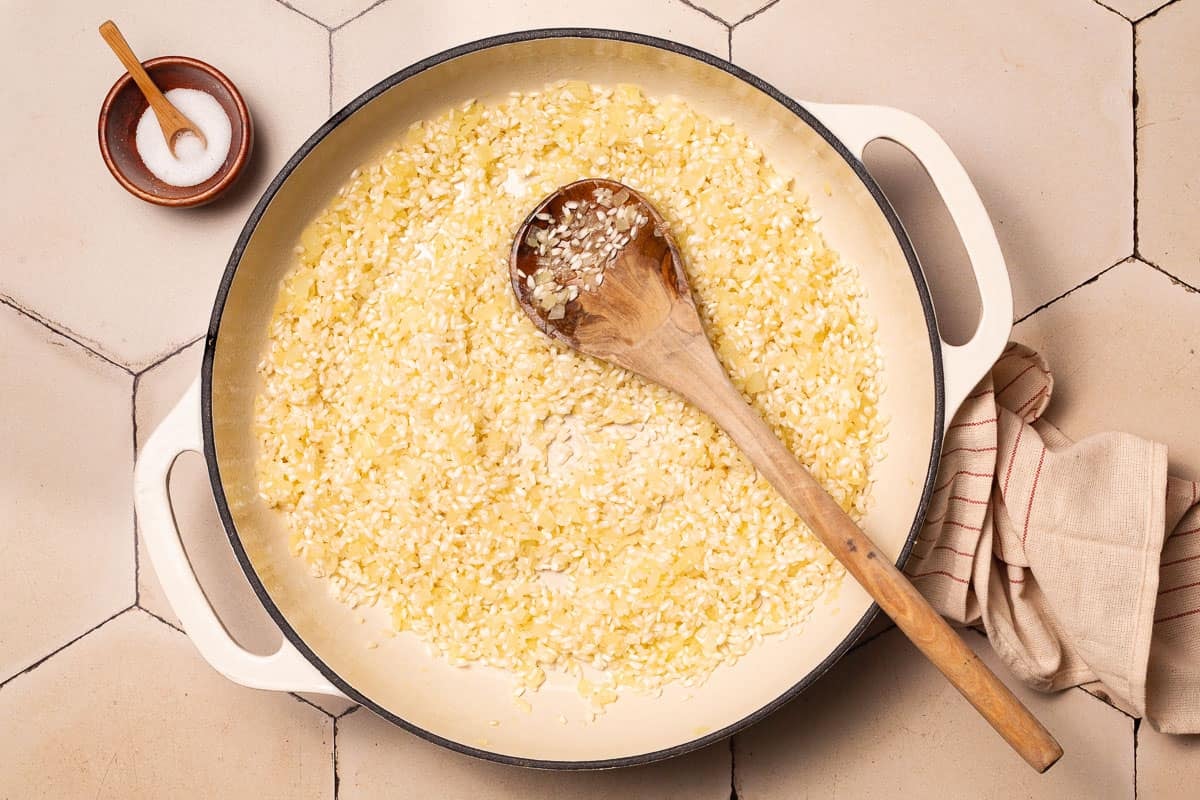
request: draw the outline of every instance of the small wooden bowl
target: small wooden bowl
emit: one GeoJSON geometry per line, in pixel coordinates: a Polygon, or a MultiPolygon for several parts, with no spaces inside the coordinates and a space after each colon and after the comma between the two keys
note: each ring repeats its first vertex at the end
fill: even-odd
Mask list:
{"type": "Polygon", "coordinates": [[[175,88],[197,89],[209,93],[218,101],[230,119],[232,130],[230,150],[223,165],[211,178],[194,186],[182,187],[167,184],[153,175],[145,165],[136,148],[135,133],[138,121],[148,107],[146,100],[127,72],[110,89],[101,108],[98,125],[99,146],[104,160],[111,173],[127,191],[146,202],[169,207],[189,207],[201,205],[214,200],[237,180],[248,160],[253,140],[252,121],[244,100],[232,82],[216,68],[199,60],[180,56],[163,56],[142,63],[155,83],[164,93],[175,88]]]}

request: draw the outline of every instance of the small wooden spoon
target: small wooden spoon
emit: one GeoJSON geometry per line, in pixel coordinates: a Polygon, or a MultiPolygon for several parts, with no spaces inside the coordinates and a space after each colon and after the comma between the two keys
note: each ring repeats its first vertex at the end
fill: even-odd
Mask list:
{"type": "Polygon", "coordinates": [[[140,62],[115,24],[109,19],[99,26],[99,33],[126,69],[145,97],[149,105],[153,109],[171,153],[175,155],[176,142],[179,135],[186,132],[196,136],[204,147],[208,146],[203,132],[175,107],[156,86],[140,62]]]}
{"type": "Polygon", "coordinates": [[[674,391],[711,417],[733,440],[815,534],[910,639],[1014,749],[1038,772],[1044,772],[1064,753],[1053,737],[947,624],[899,570],[817,482],[731,383],[703,330],[678,250],[663,219],[646,198],[617,182],[589,178],[563,187],[542,201],[518,231],[510,258],[510,279],[519,305],[542,332],[578,351],[617,364],[674,391]],[[538,269],[538,252],[528,239],[531,227],[546,228],[545,214],[557,223],[567,202],[594,201],[595,189],[625,190],[649,221],[604,269],[602,283],[591,290],[579,288],[577,298],[567,303],[563,316],[554,320],[534,297],[529,279],[538,269]]]}

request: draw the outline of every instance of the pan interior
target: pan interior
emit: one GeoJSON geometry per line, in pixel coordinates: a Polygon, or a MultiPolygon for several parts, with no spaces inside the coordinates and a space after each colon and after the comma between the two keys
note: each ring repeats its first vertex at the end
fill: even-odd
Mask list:
{"type": "Polygon", "coordinates": [[[471,99],[496,100],[515,90],[534,90],[563,77],[603,84],[635,83],[652,95],[678,95],[703,114],[732,120],[759,144],[782,173],[793,175],[800,191],[809,195],[829,244],[860,269],[883,358],[886,390],[880,404],[889,421],[886,457],[876,466],[873,506],[863,525],[885,553],[896,559],[906,545],[926,488],[936,423],[936,377],[928,316],[896,229],[850,163],[818,131],[769,94],[734,75],[681,52],[622,39],[560,36],[513,40],[456,55],[384,88],[330,131],[291,171],[252,229],[229,283],[214,340],[210,338],[212,449],[208,457],[219,473],[234,541],[244,552],[244,562],[279,620],[331,672],[382,713],[462,747],[502,758],[559,762],[588,762],[633,759],[695,742],[755,715],[815,673],[848,639],[872,603],[849,577],[796,634],[767,640],[732,667],[721,667],[702,687],[669,687],[660,698],[626,695],[593,723],[584,723],[584,708],[570,681],[549,681],[534,699],[532,712],[523,712],[512,702],[510,677],[486,668],[456,668],[430,656],[415,636],[379,637],[385,614],[358,623],[358,613],[343,606],[287,552],[284,523],[257,498],[254,470],[253,403],[259,380],[256,373],[280,279],[290,267],[293,247],[300,233],[357,166],[378,156],[413,123],[471,99]]]}

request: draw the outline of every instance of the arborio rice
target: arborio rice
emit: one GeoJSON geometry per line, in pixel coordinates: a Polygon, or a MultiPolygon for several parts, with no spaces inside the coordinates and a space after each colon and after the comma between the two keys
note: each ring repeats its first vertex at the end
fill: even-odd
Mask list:
{"type": "Polygon", "coordinates": [[[515,230],[536,201],[560,185],[591,175],[615,178],[641,191],[660,209],[677,237],[707,330],[735,383],[847,511],[862,515],[885,426],[877,410],[881,367],[856,272],[823,243],[807,204],[739,129],[696,113],[677,98],[648,98],[635,86],[604,88],[566,81],[492,105],[473,103],[413,127],[393,151],[359,171],[303,234],[275,307],[256,409],[260,494],[287,519],[291,548],[345,603],[385,606],[398,631],[412,631],[456,664],[485,663],[514,672],[519,691],[540,685],[550,667],[580,676],[580,690],[598,708],[613,700],[619,685],[653,690],[672,680],[690,683],[746,653],[763,636],[798,626],[822,594],[841,581],[843,570],[712,422],[665,389],[550,342],[517,308],[508,283],[507,259],[515,230]]]}

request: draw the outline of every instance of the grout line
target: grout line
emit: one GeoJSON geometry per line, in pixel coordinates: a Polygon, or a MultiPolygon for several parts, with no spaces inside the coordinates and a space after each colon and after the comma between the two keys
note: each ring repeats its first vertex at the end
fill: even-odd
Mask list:
{"type": "Polygon", "coordinates": [[[779,3],[782,0],[772,0],[757,10],[752,12],[734,23],[731,27],[736,27],[751,20],[770,9],[779,3]]]}
{"type": "MultiPolygon", "coordinates": [[[[134,575],[135,605],[140,604],[140,580],[139,529],[135,502],[133,512],[133,551],[135,571],[134,575]]],[[[135,374],[132,379],[131,402],[132,439],[134,464],[136,464],[138,453],[137,396],[140,379],[140,375],[135,374]]]]}
{"type": "Polygon", "coordinates": [[[21,305],[13,297],[0,293],[0,303],[9,307],[20,314],[59,336],[67,339],[77,345],[90,355],[128,374],[133,375],[133,370],[109,357],[94,347],[82,341],[82,336],[21,305]]]}
{"type": "Polygon", "coordinates": [[[140,607],[140,553],[139,555],[140,533],[135,506],[134,515],[134,565],[135,569],[134,580],[135,598],[134,605],[140,607]]]}
{"type": "Polygon", "coordinates": [[[730,767],[730,791],[729,800],[740,800],[736,788],[736,752],[735,743],[736,735],[729,737],[730,767]]]}
{"type": "Polygon", "coordinates": [[[1189,292],[1200,293],[1200,287],[1195,286],[1179,278],[1170,272],[1158,265],[1138,255],[1138,259],[1147,265],[1161,273],[1167,277],[1174,283],[1189,292]]]}
{"type": "Polygon", "coordinates": [[[733,26],[727,26],[727,59],[731,64],[733,60],[732,52],[733,50],[733,26]]]}
{"type": "Polygon", "coordinates": [[[180,627],[169,621],[163,617],[139,605],[136,608],[159,622],[183,635],[187,635],[185,631],[180,627]]]}
{"type": "Polygon", "coordinates": [[[1135,717],[1133,724],[1133,794],[1134,800],[1137,800],[1138,786],[1137,776],[1138,758],[1138,748],[1139,732],[1142,720],[1135,717]]]}
{"type": "Polygon", "coordinates": [[[1133,255],[1140,258],[1140,241],[1139,230],[1140,226],[1139,189],[1139,146],[1138,111],[1139,101],[1137,60],[1138,40],[1136,25],[1131,23],[1131,67],[1132,83],[1131,108],[1133,172],[1133,255]]]}
{"type": "Polygon", "coordinates": [[[333,778],[333,800],[338,800],[340,784],[340,778],[338,772],[337,741],[338,727],[338,718],[334,717],[332,721],[332,756],[333,778]]]}
{"type": "Polygon", "coordinates": [[[328,31],[329,26],[324,23],[320,20],[301,10],[285,0],[274,0],[280,5],[315,23],[328,31]]]}
{"type": "Polygon", "coordinates": [[[308,705],[332,720],[336,720],[336,716],[318,705],[294,692],[287,692],[288,695],[302,704],[308,705]]]}
{"type": "Polygon", "coordinates": [[[1103,276],[1117,267],[1130,261],[1132,257],[1124,258],[1112,265],[1102,270],[1097,274],[1037,307],[1015,320],[1012,324],[1015,326],[1035,315],[1070,295],[1079,289],[1096,282],[1103,276]]]}
{"type": "Polygon", "coordinates": [[[337,25],[330,28],[331,32],[338,30],[366,14],[386,1],[387,0],[377,0],[350,18],[345,20],[337,25]]]}
{"type": "Polygon", "coordinates": [[[1138,720],[1139,718],[1132,715],[1123,709],[1117,706],[1110,700],[1095,694],[1084,689],[1082,685],[1071,687],[1102,703],[1132,720],[1138,720]]]}
{"type": "Polygon", "coordinates": [[[1155,16],[1167,8],[1178,2],[1180,0],[1170,0],[1152,11],[1133,21],[1136,24],[1142,22],[1155,16]]]}
{"type": "Polygon", "coordinates": [[[712,12],[696,4],[690,0],[676,0],[681,4],[696,11],[728,28],[731,25],[723,19],[712,12]]]}
{"type": "Polygon", "coordinates": [[[338,715],[334,718],[339,719],[344,718],[357,711],[363,706],[356,704],[355,705],[338,715]]]}
{"type": "Polygon", "coordinates": [[[134,373],[139,378],[178,354],[205,338],[205,334],[200,334],[157,357],[146,366],[134,373]]]}
{"type": "Polygon", "coordinates": [[[333,75],[334,66],[333,51],[333,31],[330,30],[328,36],[328,113],[329,117],[333,117],[333,88],[334,84],[333,75]]]}
{"type": "Polygon", "coordinates": [[[135,607],[134,604],[123,608],[94,626],[83,632],[8,678],[0,682],[0,690],[9,683],[19,677],[32,671],[49,659],[56,655],[77,642],[135,607]]]}
{"type": "Polygon", "coordinates": [[[1092,0],[1095,4],[1107,10],[1128,21],[1133,22],[1130,18],[1116,9],[1099,0],[1092,0]]]}
{"type": "Polygon", "coordinates": [[[136,461],[138,446],[137,435],[138,437],[138,427],[136,411],[137,407],[137,394],[140,382],[141,374],[132,375],[131,402],[131,419],[133,446],[133,454],[136,461]]]}

